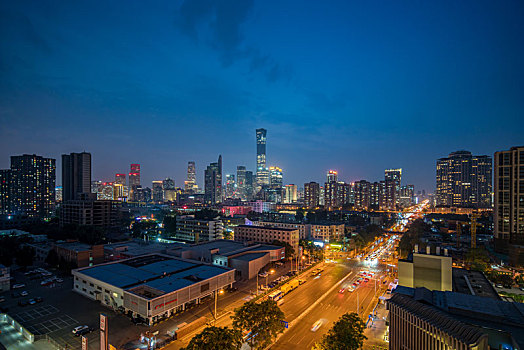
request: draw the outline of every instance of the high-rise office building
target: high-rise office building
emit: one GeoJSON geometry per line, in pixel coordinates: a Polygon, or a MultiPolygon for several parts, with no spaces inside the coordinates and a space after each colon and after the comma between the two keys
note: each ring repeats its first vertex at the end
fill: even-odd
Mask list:
{"type": "Polygon", "coordinates": [[[267,130],[262,128],[256,130],[257,154],[257,160],[256,181],[259,188],[264,186],[268,186],[270,184],[269,171],[266,165],[266,142],[267,130]]]}
{"type": "Polygon", "coordinates": [[[524,266],[524,159],[524,146],[513,147],[509,150],[496,152],[494,156],[494,197],[495,201],[494,212],[494,224],[495,228],[494,233],[495,249],[499,252],[509,254],[511,264],[515,266],[524,266]]]}
{"type": "Polygon", "coordinates": [[[62,157],[62,171],[63,201],[79,199],[79,194],[91,193],[91,154],[86,152],[79,153],[63,154],[62,157]]]}
{"type": "Polygon", "coordinates": [[[152,201],[155,203],[163,203],[164,201],[164,194],[163,181],[161,180],[154,180],[156,181],[152,181],[152,201]]]}
{"type": "MultiPolygon", "coordinates": [[[[102,182],[98,187],[97,194],[96,198],[99,200],[113,200],[115,199],[114,194],[115,194],[114,187],[114,183],[112,182],[102,182]]],[[[77,199],[78,199],[82,196],[77,196],[76,200],[77,199]]]]}
{"type": "Polygon", "coordinates": [[[225,178],[226,182],[225,193],[225,197],[228,198],[237,198],[236,187],[235,180],[235,176],[232,174],[227,174],[225,178]]]}
{"type": "Polygon", "coordinates": [[[173,179],[167,178],[166,179],[162,181],[162,184],[164,201],[174,203],[177,199],[177,189],[175,185],[175,181],[173,179]]]}
{"type": "Polygon", "coordinates": [[[195,163],[194,161],[190,161],[188,162],[187,175],[187,179],[184,184],[185,184],[184,188],[185,192],[190,194],[198,192],[198,187],[196,181],[196,170],[195,163]]]}
{"type": "Polygon", "coordinates": [[[285,186],[284,194],[284,198],[283,202],[287,204],[296,203],[297,201],[297,186],[294,184],[289,184],[285,186]]]}
{"type": "Polygon", "coordinates": [[[402,169],[386,169],[385,172],[385,181],[386,203],[386,209],[391,210],[395,210],[400,196],[401,179],[402,173],[402,169]]]}
{"type": "Polygon", "coordinates": [[[307,208],[314,208],[318,206],[319,205],[320,191],[320,186],[318,183],[314,182],[304,183],[304,203],[307,208]]]}
{"type": "Polygon", "coordinates": [[[11,211],[16,214],[25,214],[31,217],[47,219],[53,216],[55,200],[56,163],[54,159],[40,157],[42,156],[24,154],[20,156],[11,156],[11,169],[10,173],[11,179],[11,211]]]}
{"type": "Polygon", "coordinates": [[[128,187],[129,195],[129,200],[132,201],[140,201],[137,195],[136,196],[137,188],[141,186],[140,171],[140,164],[131,164],[130,168],[129,179],[129,189],[128,187]]]}
{"type": "Polygon", "coordinates": [[[245,166],[237,166],[237,181],[236,185],[238,197],[239,198],[243,200],[247,200],[246,187],[246,170],[245,166]]]}
{"type": "Polygon", "coordinates": [[[247,171],[246,169],[245,174],[245,192],[246,200],[251,200],[253,199],[254,187],[254,176],[252,171],[247,171]]]}
{"type": "Polygon", "coordinates": [[[374,182],[369,184],[370,188],[370,207],[376,210],[378,209],[382,210],[386,208],[386,188],[385,181],[381,181],[379,182],[374,182]]]}
{"type": "Polygon", "coordinates": [[[334,181],[330,181],[332,182],[326,182],[324,186],[324,204],[327,210],[328,209],[332,209],[338,207],[338,183],[334,181]]]}
{"type": "Polygon", "coordinates": [[[117,200],[124,201],[128,194],[128,189],[126,183],[126,174],[118,173],[115,176],[114,189],[115,193],[114,198],[117,200]]]}
{"type": "Polygon", "coordinates": [[[492,176],[492,161],[490,156],[473,156],[469,151],[458,151],[452,153],[446,158],[437,159],[436,172],[436,197],[437,205],[446,206],[462,207],[487,208],[491,208],[492,176]]]}
{"type": "Polygon", "coordinates": [[[274,189],[281,189],[283,185],[283,172],[281,168],[274,166],[273,166],[269,168],[270,176],[270,187],[274,189]]]}
{"type": "Polygon", "coordinates": [[[205,194],[204,192],[205,202],[208,204],[214,205],[222,202],[222,157],[223,156],[219,155],[218,162],[210,164],[205,171],[205,194]]]}
{"type": "Polygon", "coordinates": [[[406,185],[401,187],[399,202],[400,206],[404,208],[410,206],[414,204],[414,185],[406,185]]]}
{"type": "Polygon", "coordinates": [[[116,175],[115,173],[115,184],[120,184],[118,185],[126,186],[126,174],[117,173],[116,175]]]}

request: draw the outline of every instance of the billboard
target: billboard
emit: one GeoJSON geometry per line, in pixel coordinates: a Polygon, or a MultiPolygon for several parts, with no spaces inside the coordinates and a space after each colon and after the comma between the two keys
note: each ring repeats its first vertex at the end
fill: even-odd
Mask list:
{"type": "Polygon", "coordinates": [[[101,313],[100,316],[100,349],[103,350],[107,350],[108,348],[108,335],[107,337],[108,331],[107,317],[106,315],[101,313]]]}

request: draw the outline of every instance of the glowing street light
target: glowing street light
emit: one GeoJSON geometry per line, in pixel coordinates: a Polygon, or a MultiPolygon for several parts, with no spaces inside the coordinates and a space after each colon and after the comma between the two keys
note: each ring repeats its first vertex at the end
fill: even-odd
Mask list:
{"type": "Polygon", "coordinates": [[[217,315],[217,304],[218,294],[224,294],[224,290],[222,289],[218,291],[215,291],[215,299],[214,316],[214,325],[216,325],[217,315]]]}

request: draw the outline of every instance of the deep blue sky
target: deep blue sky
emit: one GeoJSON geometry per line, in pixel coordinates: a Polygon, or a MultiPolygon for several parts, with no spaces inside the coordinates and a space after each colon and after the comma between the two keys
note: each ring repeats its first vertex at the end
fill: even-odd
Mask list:
{"type": "Polygon", "coordinates": [[[403,167],[403,183],[414,183],[417,189],[434,190],[436,159],[461,148],[481,155],[524,143],[524,1],[270,1],[190,0],[174,2],[109,1],[2,1],[0,9],[0,168],[8,168],[10,154],[34,153],[57,158],[63,153],[89,151],[93,154],[93,179],[112,180],[115,172],[129,172],[129,163],[141,162],[143,183],[170,176],[183,186],[188,159],[197,161],[198,180],[201,185],[204,166],[222,154],[226,174],[240,164],[255,169],[255,128],[268,128],[267,163],[284,168],[284,182],[302,185],[306,180],[325,181],[325,171],[338,168],[341,180],[380,180],[386,167],[403,167]]]}

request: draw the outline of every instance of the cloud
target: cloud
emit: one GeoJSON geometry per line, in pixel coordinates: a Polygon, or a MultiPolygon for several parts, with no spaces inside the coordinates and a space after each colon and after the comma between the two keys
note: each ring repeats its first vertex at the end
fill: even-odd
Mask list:
{"type": "Polygon", "coordinates": [[[242,26],[247,20],[253,6],[253,0],[238,1],[234,0],[222,0],[218,1],[208,0],[184,0],[178,11],[175,22],[175,26],[180,32],[198,43],[202,41],[216,51],[223,66],[228,67],[239,61],[247,61],[250,73],[257,72],[262,72],[268,81],[273,82],[281,79],[290,77],[291,71],[288,67],[284,67],[268,55],[260,52],[257,48],[245,45],[242,26]]]}

